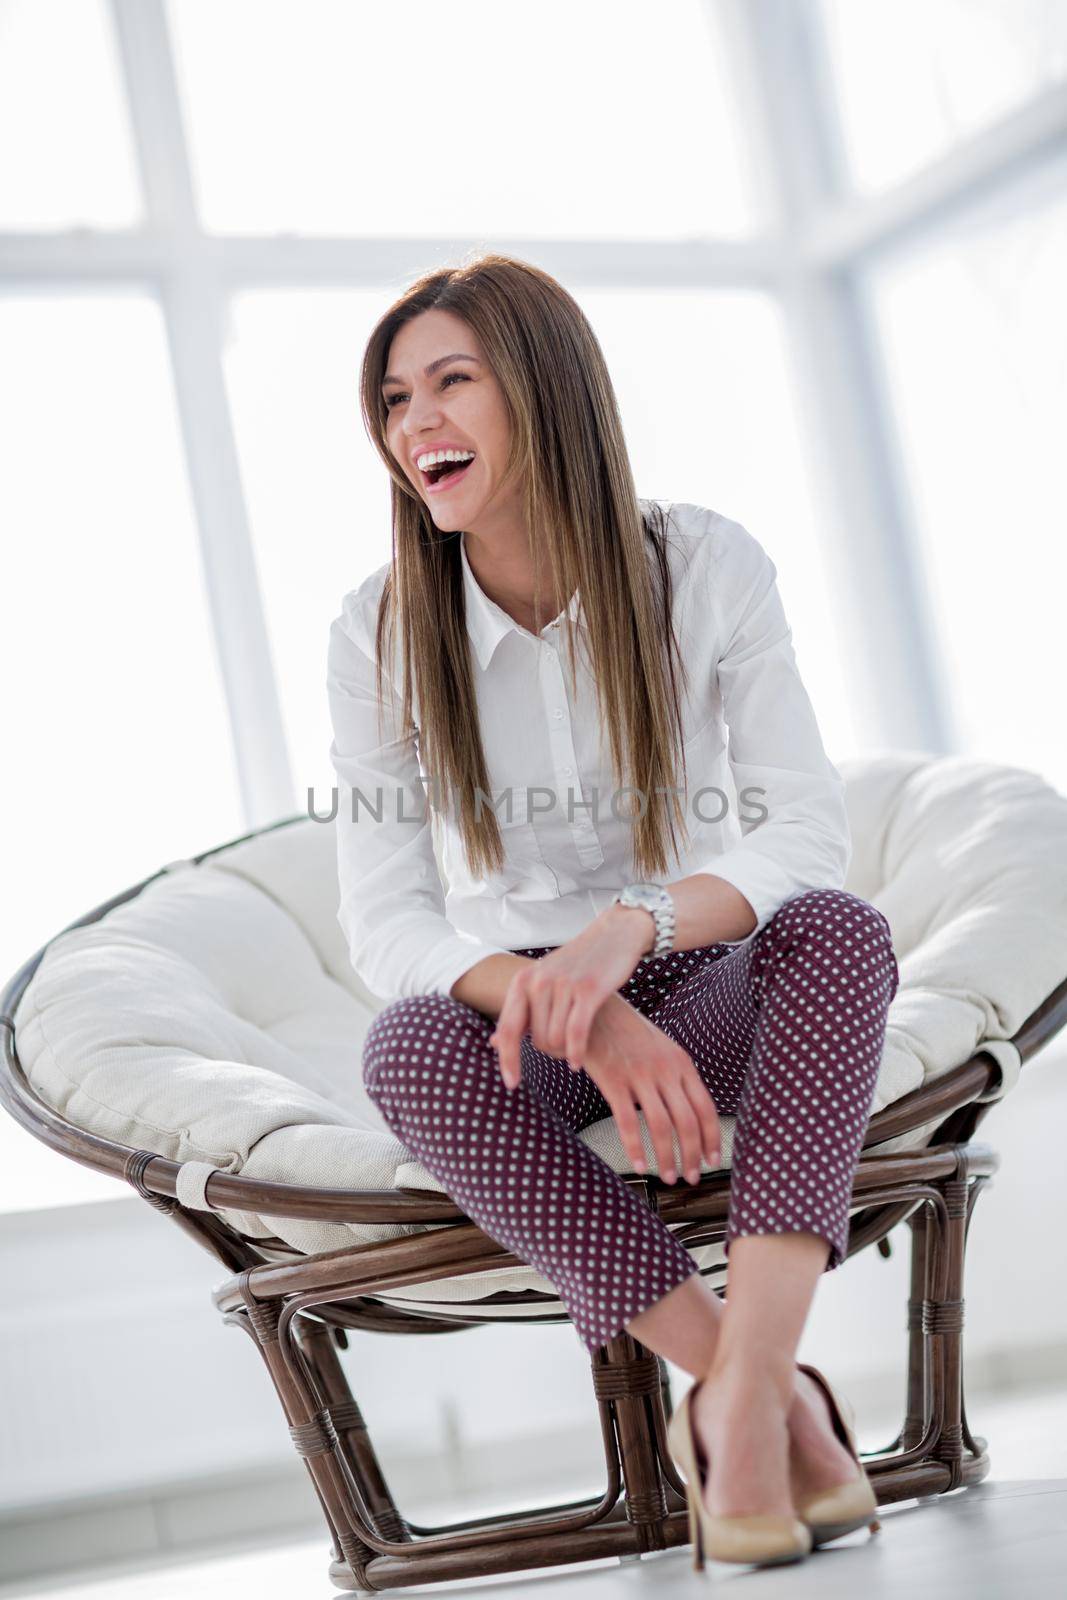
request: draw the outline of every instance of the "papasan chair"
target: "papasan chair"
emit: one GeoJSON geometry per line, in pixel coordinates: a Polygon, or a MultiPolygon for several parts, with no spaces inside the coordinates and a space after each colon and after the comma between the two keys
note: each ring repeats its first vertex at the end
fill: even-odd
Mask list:
{"type": "MultiPolygon", "coordinates": [[[[272,1378],[293,1444],[306,1463],[333,1541],[328,1571],[337,1589],[361,1592],[643,1553],[688,1541],[684,1492],[664,1440],[671,1399],[667,1364],[624,1331],[598,1349],[591,1364],[607,1471],[597,1497],[432,1527],[410,1521],[395,1501],[339,1356],[350,1330],[433,1336],[489,1324],[570,1323],[552,1285],[472,1224],[383,1124],[361,1085],[361,1040],[381,1003],[354,975],[340,928],[334,827],[301,814],[163,868],[60,931],[5,986],[0,1094],[10,1114],[52,1149],[128,1183],[226,1268],[213,1296],[223,1321],[248,1333],[272,1378]]],[[[1033,772],[971,759],[892,751],[842,763],[854,849],[847,885],[888,917],[900,970],[872,1112],[851,1200],[849,1257],[872,1246],[889,1255],[891,1230],[906,1222],[911,1246],[905,1413],[895,1440],[864,1458],[881,1504],[979,1482],[991,1468],[985,1440],[970,1431],[964,1405],[962,1351],[964,1258],[974,1200],[999,1165],[994,1150],[974,1138],[978,1125],[1067,1019],[1067,800],[1033,772]]],[[[649,1175],[633,1175],[610,1117],[579,1135],[662,1215],[716,1288],[725,1282],[724,1238],[733,1118],[723,1118],[723,1166],[692,1188],[661,1185],[646,1134],[649,1175]]]]}

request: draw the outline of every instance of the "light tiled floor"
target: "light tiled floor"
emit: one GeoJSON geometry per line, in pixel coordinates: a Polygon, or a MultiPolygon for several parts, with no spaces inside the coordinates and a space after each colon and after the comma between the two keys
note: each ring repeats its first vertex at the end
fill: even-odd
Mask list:
{"type": "MultiPolygon", "coordinates": [[[[902,1600],[957,1600],[1063,1600],[1067,1595],[1067,1393],[1043,1391],[1003,1399],[975,1394],[969,1407],[976,1427],[989,1439],[994,1465],[992,1478],[971,1489],[882,1509],[882,1531],[872,1537],[865,1529],[795,1565],[760,1570],[709,1563],[703,1575],[692,1572],[689,1547],[621,1564],[615,1561],[531,1573],[504,1581],[492,1578],[394,1592],[450,1596],[471,1589],[502,1596],[523,1590],[538,1600],[597,1600],[604,1596],[652,1596],[668,1600],[704,1593],[707,1585],[744,1582],[746,1594],[794,1596],[799,1600],[902,1600]]],[[[32,1595],[42,1600],[231,1600],[235,1594],[260,1600],[326,1600],[338,1594],[327,1577],[328,1540],[320,1537],[283,1547],[216,1555],[193,1562],[93,1573],[91,1580],[0,1588],[0,1600],[32,1595]]],[[[442,1504],[432,1521],[463,1514],[442,1504]]],[[[883,1438],[893,1432],[887,1419],[883,1438]]]]}

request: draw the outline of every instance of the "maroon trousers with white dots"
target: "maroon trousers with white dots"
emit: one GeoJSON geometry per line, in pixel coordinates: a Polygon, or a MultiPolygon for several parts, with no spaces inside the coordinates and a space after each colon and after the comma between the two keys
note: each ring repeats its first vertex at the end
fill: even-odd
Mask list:
{"type": "MultiPolygon", "coordinates": [[[[851,1185],[869,1118],[885,1037],[887,1012],[900,980],[887,921],[869,902],[844,890],[820,889],[793,896],[746,944],[720,944],[643,959],[618,992],[688,1053],[720,1112],[736,1116],[725,1251],[737,1235],[811,1231],[829,1241],[826,1271],[838,1267],[846,1255],[851,1185]]],[[[698,1268],[693,1257],[635,1191],[576,1135],[612,1112],[588,1073],[534,1048],[528,1034],[521,1041],[522,1082],[512,1092],[502,1082],[495,1048],[487,1042],[495,1020],[451,996],[428,994],[389,1002],[375,1015],[364,1042],[363,1075],[369,1095],[399,1140],[440,1182],[472,1221],[554,1284],[582,1343],[592,1352],[698,1268]]],[[[555,947],[533,947],[515,953],[539,958],[555,947]]]]}

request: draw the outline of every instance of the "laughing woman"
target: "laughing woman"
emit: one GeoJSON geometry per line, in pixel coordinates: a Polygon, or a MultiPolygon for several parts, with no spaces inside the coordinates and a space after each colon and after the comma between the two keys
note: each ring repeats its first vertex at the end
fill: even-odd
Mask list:
{"type": "Polygon", "coordinates": [[[389,1127],[485,1232],[552,1281],[589,1351],[624,1329],[697,1379],[671,1419],[671,1445],[686,1476],[695,1553],[754,1563],[790,1560],[875,1518],[875,1502],[835,1389],[795,1355],[819,1276],[845,1259],[851,1186],[871,1108],[898,973],[885,917],[843,886],[851,849],[841,778],[827,756],[797,667],[770,557],[742,525],[696,505],[638,499],[603,352],[576,301],[544,271],[498,254],[424,276],[379,320],[366,347],[360,384],[364,421],[392,479],[393,559],[346,596],[330,635],[328,679],[339,802],[340,917],[354,969],[383,1003],[364,1040],[363,1081],[389,1127]],[[682,1243],[577,1133],[610,1114],[636,1172],[651,1158],[667,1184],[720,1166],[718,1112],[736,1115],[727,1231],[728,1295],[723,1306],[682,1243]],[[447,906],[432,844],[436,825],[449,887],[447,906]]]}

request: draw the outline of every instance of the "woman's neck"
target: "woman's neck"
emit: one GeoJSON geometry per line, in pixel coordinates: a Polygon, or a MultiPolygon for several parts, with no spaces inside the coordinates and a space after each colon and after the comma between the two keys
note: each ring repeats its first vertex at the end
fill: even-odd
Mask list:
{"type": "Polygon", "coordinates": [[[483,593],[524,628],[536,634],[563,611],[566,601],[551,594],[542,594],[540,606],[534,609],[534,575],[525,536],[508,538],[495,537],[491,541],[467,531],[461,535],[470,569],[483,593]]]}

